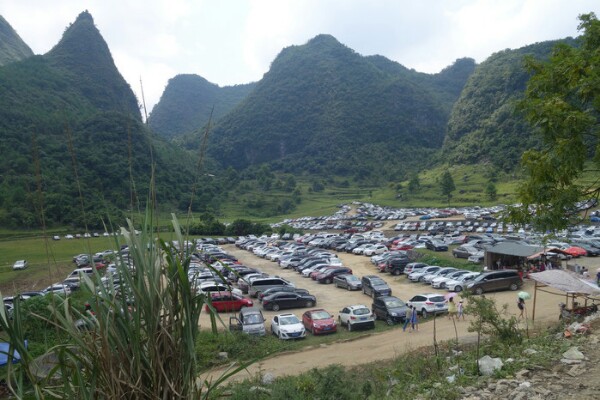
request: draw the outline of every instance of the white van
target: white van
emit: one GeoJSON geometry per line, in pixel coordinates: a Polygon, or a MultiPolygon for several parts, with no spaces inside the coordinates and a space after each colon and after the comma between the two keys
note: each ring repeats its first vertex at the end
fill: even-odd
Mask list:
{"type": "Polygon", "coordinates": [[[68,278],[79,277],[83,274],[90,276],[90,277],[94,275],[94,271],[93,268],[89,267],[85,267],[83,268],[78,268],[71,272],[67,277],[68,278]]]}

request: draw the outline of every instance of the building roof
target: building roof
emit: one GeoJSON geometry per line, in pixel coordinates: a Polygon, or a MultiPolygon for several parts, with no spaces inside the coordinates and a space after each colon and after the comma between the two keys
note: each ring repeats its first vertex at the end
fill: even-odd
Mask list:
{"type": "Polygon", "coordinates": [[[545,251],[543,247],[530,245],[522,242],[512,241],[503,241],[491,246],[486,247],[486,252],[491,253],[514,256],[521,257],[528,257],[534,254],[545,251]]]}

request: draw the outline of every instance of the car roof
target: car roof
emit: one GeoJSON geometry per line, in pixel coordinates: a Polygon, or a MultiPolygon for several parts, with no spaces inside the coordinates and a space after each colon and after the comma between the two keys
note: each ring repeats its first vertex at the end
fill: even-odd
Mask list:
{"type": "Polygon", "coordinates": [[[355,305],[345,306],[348,308],[352,310],[358,309],[361,308],[368,308],[367,306],[362,304],[357,304],[359,305],[355,305]]]}

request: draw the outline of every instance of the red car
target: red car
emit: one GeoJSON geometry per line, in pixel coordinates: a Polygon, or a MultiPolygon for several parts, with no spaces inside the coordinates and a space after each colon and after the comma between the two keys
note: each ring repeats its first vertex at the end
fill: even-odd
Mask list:
{"type": "MultiPolygon", "coordinates": [[[[252,300],[243,297],[237,294],[227,291],[221,292],[211,292],[211,302],[214,309],[218,312],[226,312],[237,311],[244,307],[252,307],[253,303],[252,300]]],[[[207,312],[210,311],[209,306],[206,304],[205,309],[207,312]]]]}
{"type": "Polygon", "coordinates": [[[414,246],[408,243],[399,243],[391,248],[391,250],[401,250],[405,251],[410,250],[414,248],[414,246]]]}
{"type": "Polygon", "coordinates": [[[302,322],[306,330],[310,331],[314,335],[330,333],[335,333],[337,330],[337,326],[336,322],[331,314],[325,310],[321,309],[316,309],[307,311],[303,314],[302,318],[302,322]]]}

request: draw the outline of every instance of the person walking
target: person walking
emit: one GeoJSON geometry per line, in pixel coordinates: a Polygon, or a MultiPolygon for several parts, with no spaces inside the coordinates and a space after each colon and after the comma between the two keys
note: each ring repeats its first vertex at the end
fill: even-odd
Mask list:
{"type": "Polygon", "coordinates": [[[453,296],[448,299],[448,319],[452,319],[456,316],[457,312],[457,308],[456,304],[453,300],[453,296]]]}
{"type": "Polygon", "coordinates": [[[457,307],[457,320],[460,321],[462,317],[462,320],[465,320],[464,311],[464,307],[462,299],[458,304],[457,307]]]}
{"type": "Polygon", "coordinates": [[[409,305],[406,310],[405,315],[403,327],[403,332],[405,332],[407,327],[411,322],[412,314],[412,305],[409,305]]]}
{"type": "Polygon", "coordinates": [[[417,310],[414,306],[412,309],[411,320],[411,327],[412,331],[418,331],[418,315],[417,310]]]}
{"type": "Polygon", "coordinates": [[[525,310],[525,301],[524,299],[519,297],[517,305],[520,311],[519,319],[525,318],[524,314],[525,310]]]}

